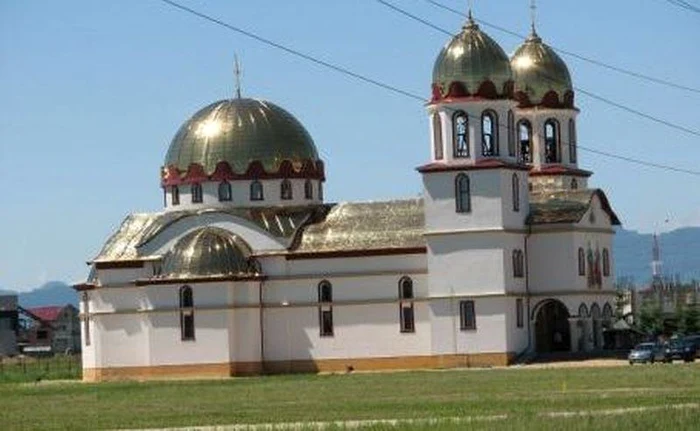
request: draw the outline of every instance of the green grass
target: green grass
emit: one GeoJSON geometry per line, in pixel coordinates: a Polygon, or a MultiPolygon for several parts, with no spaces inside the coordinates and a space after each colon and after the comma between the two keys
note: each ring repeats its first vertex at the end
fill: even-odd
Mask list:
{"type": "Polygon", "coordinates": [[[30,357],[20,358],[4,358],[0,357],[0,383],[15,382],[35,382],[38,380],[55,380],[80,379],[82,375],[82,366],[80,356],[73,356],[58,355],[50,357],[34,358],[30,357]]]}
{"type": "MultiPolygon", "coordinates": [[[[507,415],[509,419],[492,422],[452,423],[401,425],[400,429],[635,429],[694,429],[700,416],[700,410],[662,410],[653,412],[554,419],[541,416],[545,412],[577,411],[667,405],[700,402],[700,365],[673,365],[591,368],[465,370],[341,375],[297,375],[205,381],[103,383],[99,384],[65,383],[0,384],[0,421],[5,429],[86,429],[213,425],[217,424],[409,418],[441,418],[507,415]]],[[[396,429],[385,425],[374,425],[366,429],[396,429]]]]}

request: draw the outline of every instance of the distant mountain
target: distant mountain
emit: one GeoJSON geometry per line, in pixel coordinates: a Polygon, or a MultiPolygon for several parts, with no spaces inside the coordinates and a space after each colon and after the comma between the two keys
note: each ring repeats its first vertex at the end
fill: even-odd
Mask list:
{"type": "Polygon", "coordinates": [[[62,305],[71,304],[78,307],[78,296],[76,291],[66,283],[58,281],[50,281],[31,291],[19,293],[18,298],[19,305],[26,308],[55,305],[62,305]]]}
{"type": "MultiPolygon", "coordinates": [[[[659,240],[663,274],[670,277],[680,276],[683,281],[689,281],[693,279],[700,280],[700,227],[689,227],[678,229],[667,233],[659,234],[659,240]]],[[[635,231],[619,230],[615,236],[614,243],[615,269],[616,277],[632,276],[637,285],[646,284],[651,280],[652,234],[641,234],[635,231]]]]}

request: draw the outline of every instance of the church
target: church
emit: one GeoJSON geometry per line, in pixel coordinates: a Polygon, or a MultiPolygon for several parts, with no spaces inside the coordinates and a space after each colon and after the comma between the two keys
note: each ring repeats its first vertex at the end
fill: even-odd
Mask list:
{"type": "Polygon", "coordinates": [[[290,112],[266,100],[236,97],[211,103],[195,113],[175,133],[161,169],[162,212],[129,214],[92,261],[89,279],[74,286],[80,296],[84,380],[222,377],[273,373],[500,366],[510,365],[525,355],[563,351],[591,351],[603,348],[603,331],[613,317],[614,301],[612,239],[619,221],[603,191],[587,187],[591,172],[578,167],[574,91],[568,66],[534,31],[511,57],[476,24],[471,14],[463,27],[441,50],[434,64],[430,100],[425,105],[431,142],[426,142],[425,163],[415,168],[422,179],[422,198],[381,201],[326,203],[322,192],[327,173],[311,135],[290,112]]]}

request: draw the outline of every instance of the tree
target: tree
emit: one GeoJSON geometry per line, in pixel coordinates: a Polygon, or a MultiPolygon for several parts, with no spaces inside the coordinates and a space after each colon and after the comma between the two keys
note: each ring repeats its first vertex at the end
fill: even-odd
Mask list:
{"type": "Polygon", "coordinates": [[[645,300],[640,309],[639,328],[649,335],[658,336],[663,332],[664,323],[660,304],[650,300],[645,300]]]}
{"type": "Polygon", "coordinates": [[[700,307],[698,303],[693,301],[687,308],[684,315],[684,328],[687,334],[691,334],[700,332],[700,307]]]}

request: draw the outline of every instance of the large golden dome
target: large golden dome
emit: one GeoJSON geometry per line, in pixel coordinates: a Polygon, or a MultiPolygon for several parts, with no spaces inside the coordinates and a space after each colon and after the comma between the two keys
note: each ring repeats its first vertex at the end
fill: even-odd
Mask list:
{"type": "Polygon", "coordinates": [[[201,167],[204,175],[211,175],[222,162],[226,162],[234,173],[244,173],[254,161],[268,173],[277,172],[284,161],[289,161],[292,165],[299,166],[305,162],[315,164],[318,160],[318,154],[312,138],[302,124],[287,111],[272,103],[258,99],[236,98],[215,102],[201,109],[182,125],[170,144],[164,163],[165,170],[187,171],[193,164],[201,167]]]}
{"type": "Polygon", "coordinates": [[[565,63],[553,49],[544,43],[540,37],[534,31],[528,38],[516,51],[511,60],[511,66],[515,79],[515,97],[522,107],[543,105],[549,107],[562,107],[573,108],[574,96],[573,87],[569,71],[565,63]]]}
{"type": "Polygon", "coordinates": [[[500,46],[478,27],[471,15],[460,33],[455,36],[441,51],[435,62],[433,70],[433,99],[452,97],[477,96],[489,98],[510,97],[512,89],[512,73],[508,57],[500,46]]]}

